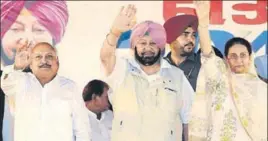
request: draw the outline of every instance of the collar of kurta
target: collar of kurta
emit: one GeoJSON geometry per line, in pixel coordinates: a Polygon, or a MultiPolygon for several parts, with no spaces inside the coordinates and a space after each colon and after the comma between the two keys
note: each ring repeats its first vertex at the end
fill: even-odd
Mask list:
{"type": "Polygon", "coordinates": [[[99,121],[103,120],[105,116],[104,112],[101,112],[101,116],[100,120],[97,119],[97,115],[93,112],[89,110],[88,109],[88,113],[89,117],[93,117],[95,119],[99,121]]]}
{"type": "MultiPolygon", "coordinates": [[[[50,82],[46,83],[43,87],[51,86],[55,87],[53,86],[59,86],[61,84],[59,78],[58,74],[56,74],[56,75],[50,82]]],[[[32,73],[30,72],[26,72],[31,75],[33,80],[37,83],[39,83],[41,85],[39,81],[36,76],[32,73]]]]}

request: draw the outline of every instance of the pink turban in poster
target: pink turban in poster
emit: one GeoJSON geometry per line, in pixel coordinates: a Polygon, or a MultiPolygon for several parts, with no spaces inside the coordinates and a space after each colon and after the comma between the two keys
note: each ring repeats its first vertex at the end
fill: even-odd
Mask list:
{"type": "Polygon", "coordinates": [[[130,43],[132,48],[134,48],[136,44],[139,39],[147,34],[150,36],[151,36],[152,40],[156,43],[157,47],[161,49],[162,52],[165,48],[166,40],[166,33],[164,27],[160,24],[156,23],[152,21],[145,21],[141,23],[137,25],[136,25],[132,31],[130,39],[130,43]]]}
{"type": "Polygon", "coordinates": [[[192,15],[178,15],[180,16],[176,16],[169,19],[164,23],[164,27],[166,31],[167,35],[167,43],[170,44],[174,41],[183,33],[186,28],[190,26],[196,31],[198,26],[198,18],[196,16],[192,15]]]}
{"type": "Polygon", "coordinates": [[[53,38],[56,44],[60,42],[65,32],[65,30],[68,20],[69,16],[66,2],[62,0],[60,1],[33,1],[20,0],[16,1],[1,1],[1,40],[5,34],[11,26],[16,20],[22,9],[25,8],[32,13],[32,15],[36,18],[37,18],[38,22],[42,25],[49,31],[53,38]]]}

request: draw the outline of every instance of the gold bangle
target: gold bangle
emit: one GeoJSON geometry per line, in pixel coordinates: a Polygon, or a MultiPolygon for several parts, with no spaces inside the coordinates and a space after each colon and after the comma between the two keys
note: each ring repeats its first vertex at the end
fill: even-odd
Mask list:
{"type": "Polygon", "coordinates": [[[115,37],[119,38],[121,34],[119,35],[115,34],[112,29],[110,29],[110,33],[114,35],[115,37]]]}
{"type": "Polygon", "coordinates": [[[109,32],[106,36],[106,41],[109,46],[115,46],[117,45],[113,45],[109,42],[108,37],[110,34],[109,32]]]}

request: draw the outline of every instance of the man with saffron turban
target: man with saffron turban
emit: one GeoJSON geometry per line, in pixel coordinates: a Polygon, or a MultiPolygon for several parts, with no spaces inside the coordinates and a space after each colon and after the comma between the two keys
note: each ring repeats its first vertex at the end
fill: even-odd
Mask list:
{"type": "MultiPolygon", "coordinates": [[[[116,45],[121,33],[130,29],[134,26],[136,9],[134,5],[130,5],[126,8],[123,7],[113,23],[112,27],[105,40],[100,55],[101,61],[104,68],[107,83],[111,86],[109,97],[114,109],[114,116],[111,139],[113,141],[180,141],[182,138],[182,123],[187,124],[189,120],[189,114],[194,93],[193,89],[181,70],[171,65],[165,60],[163,58],[166,41],[166,32],[162,25],[159,24],[152,21],[144,21],[134,27],[130,38],[130,50],[133,55],[123,58],[121,58],[116,55],[116,45]]],[[[187,130],[185,129],[185,133],[187,136],[187,130]]]]}

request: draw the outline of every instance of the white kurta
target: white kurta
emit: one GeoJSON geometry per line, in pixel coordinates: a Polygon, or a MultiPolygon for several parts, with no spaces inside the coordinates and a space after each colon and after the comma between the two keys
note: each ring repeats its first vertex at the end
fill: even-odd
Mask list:
{"type": "Polygon", "coordinates": [[[83,104],[82,96],[77,89],[76,84],[72,81],[63,77],[57,75],[54,79],[43,87],[41,85],[35,76],[31,73],[24,73],[16,71],[9,73],[8,78],[4,80],[5,73],[5,69],[1,79],[1,86],[4,92],[8,96],[15,96],[15,108],[14,117],[15,121],[14,130],[14,141],[73,141],[74,139],[77,141],[90,141],[89,134],[90,130],[88,126],[89,122],[86,109],[83,104]]]}
{"type": "Polygon", "coordinates": [[[88,114],[90,122],[91,129],[92,141],[108,141],[112,140],[110,139],[112,127],[113,114],[111,110],[108,110],[101,113],[101,120],[97,119],[97,115],[94,113],[90,111],[88,111],[88,114]]]}
{"type": "Polygon", "coordinates": [[[181,70],[172,66],[165,60],[161,60],[161,68],[159,72],[154,75],[149,76],[144,73],[137,62],[132,58],[119,58],[118,56],[113,73],[107,78],[107,82],[111,87],[109,96],[114,110],[114,117],[112,131],[112,141],[180,141],[182,138],[182,123],[187,124],[189,120],[189,115],[194,93],[193,89],[181,70]]]}

